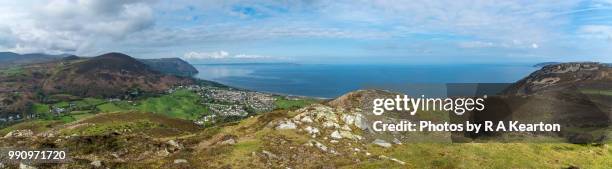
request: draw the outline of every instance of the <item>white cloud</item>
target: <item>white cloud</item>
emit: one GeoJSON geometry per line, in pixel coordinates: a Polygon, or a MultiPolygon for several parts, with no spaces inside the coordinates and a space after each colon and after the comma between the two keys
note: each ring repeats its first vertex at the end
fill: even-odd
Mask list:
{"type": "MultiPolygon", "coordinates": [[[[263,59],[270,58],[262,55],[234,54],[215,52],[193,52],[189,51],[213,51],[217,49],[234,49],[238,51],[264,51],[269,54],[283,56],[296,55],[307,57],[314,55],[328,56],[339,55],[399,55],[412,52],[431,51],[435,54],[457,55],[451,48],[461,48],[460,52],[481,52],[490,55],[506,54],[511,55],[531,54],[554,55],[561,53],[568,55],[577,55],[569,52],[585,46],[591,46],[588,53],[601,46],[592,45],[591,40],[612,39],[612,29],[604,12],[610,12],[610,1],[585,1],[573,0],[551,3],[547,1],[505,1],[473,0],[468,2],[460,0],[431,1],[427,0],[390,0],[368,1],[363,0],[313,1],[291,1],[261,0],[255,1],[235,0],[219,1],[215,0],[203,1],[181,0],[173,1],[133,0],[24,0],[20,1],[0,1],[0,50],[9,50],[24,53],[30,52],[71,53],[82,55],[98,54],[102,52],[117,51],[147,57],[164,57],[181,56],[193,59],[263,59]],[[381,46],[393,44],[399,47],[383,51],[362,51],[361,46],[381,46]],[[581,17],[587,17],[589,25],[579,25],[584,23],[581,17]],[[598,8],[597,12],[590,12],[592,8],[598,8]],[[328,48],[333,50],[310,50],[328,48]]],[[[472,53],[460,53],[465,56],[472,53]]]]}
{"type": "Polygon", "coordinates": [[[185,53],[182,58],[188,60],[196,61],[197,60],[213,60],[232,59],[242,59],[246,60],[257,59],[273,59],[273,57],[259,55],[243,54],[230,55],[230,53],[222,50],[221,51],[209,52],[193,52],[195,51],[185,53]]]}
{"type": "Polygon", "coordinates": [[[483,48],[494,47],[498,46],[491,42],[473,41],[467,41],[463,42],[460,42],[459,45],[460,47],[467,48],[483,48]]]}
{"type": "Polygon", "coordinates": [[[589,38],[608,39],[612,39],[612,26],[604,25],[585,25],[580,28],[579,31],[584,37],[589,38]]]}
{"type": "Polygon", "coordinates": [[[229,53],[225,51],[207,52],[192,52],[194,51],[184,54],[183,58],[189,60],[211,59],[225,59],[229,57],[229,53]]]}
{"type": "Polygon", "coordinates": [[[11,36],[8,42],[0,43],[0,48],[21,53],[37,52],[56,53],[86,53],[94,48],[105,48],[96,44],[113,43],[122,39],[132,33],[141,31],[150,28],[154,23],[153,10],[148,3],[153,1],[135,0],[126,1],[114,0],[54,0],[52,1],[27,1],[32,3],[12,4],[1,9],[6,15],[1,16],[0,30],[8,30],[7,33],[0,33],[0,36],[11,36]]]}
{"type": "Polygon", "coordinates": [[[268,56],[256,55],[240,54],[236,55],[235,54],[233,58],[240,59],[259,59],[272,58],[268,56]]]}

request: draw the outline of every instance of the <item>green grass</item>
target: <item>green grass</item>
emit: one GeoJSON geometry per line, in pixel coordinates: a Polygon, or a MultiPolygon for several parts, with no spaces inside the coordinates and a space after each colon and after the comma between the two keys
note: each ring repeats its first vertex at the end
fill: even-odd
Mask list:
{"type": "Polygon", "coordinates": [[[176,118],[191,120],[196,119],[204,115],[209,113],[208,108],[201,103],[201,98],[195,93],[185,90],[180,90],[171,94],[162,96],[161,97],[151,98],[139,102],[135,108],[139,111],[146,112],[151,112],[165,115],[176,118]]]}
{"type": "Polygon", "coordinates": [[[209,113],[208,108],[201,103],[201,98],[195,93],[185,90],[180,90],[171,94],[149,98],[134,103],[130,103],[123,101],[105,103],[97,106],[98,109],[102,112],[112,112],[131,111],[150,112],[165,115],[171,117],[189,120],[193,120],[209,113]]]}
{"type": "Polygon", "coordinates": [[[376,154],[383,154],[406,162],[407,166],[401,166],[391,161],[386,160],[371,162],[364,162],[347,168],[459,168],[566,168],[570,166],[576,166],[580,168],[612,168],[612,149],[606,146],[599,146],[581,145],[561,143],[460,143],[446,144],[424,143],[398,145],[390,149],[386,149],[373,146],[368,148],[371,153],[376,154]]]}
{"type": "Polygon", "coordinates": [[[25,72],[23,68],[18,66],[14,66],[16,67],[11,67],[6,69],[0,70],[0,74],[7,76],[20,76],[25,75],[25,72]]]}
{"type": "Polygon", "coordinates": [[[34,105],[33,103],[32,110],[33,112],[41,114],[39,113],[48,113],[50,110],[49,106],[45,104],[35,103],[34,105]]]}
{"type": "Polygon", "coordinates": [[[100,135],[115,131],[124,131],[128,130],[131,132],[143,132],[150,135],[157,136],[173,136],[183,134],[187,134],[199,130],[199,127],[189,121],[167,117],[167,116],[151,113],[127,112],[122,112],[118,113],[106,113],[88,116],[90,118],[84,118],[77,123],[88,124],[74,128],[64,129],[61,132],[65,135],[75,134],[89,136],[100,135]]]}
{"type": "Polygon", "coordinates": [[[275,102],[276,109],[280,109],[293,110],[298,109],[317,102],[316,100],[308,99],[296,99],[298,100],[287,99],[283,97],[277,97],[277,99],[275,102]]]}
{"type": "Polygon", "coordinates": [[[579,90],[584,94],[599,95],[603,95],[612,96],[612,90],[604,90],[588,89],[581,89],[583,90],[579,90]]]}
{"type": "Polygon", "coordinates": [[[97,106],[100,112],[114,112],[123,111],[127,111],[131,110],[131,107],[125,107],[124,105],[113,102],[109,102],[109,103],[102,104],[97,106]]]}
{"type": "Polygon", "coordinates": [[[84,127],[76,130],[72,131],[71,132],[86,136],[102,135],[103,134],[115,131],[122,131],[127,129],[132,130],[136,130],[136,131],[140,130],[149,129],[157,127],[160,127],[156,124],[146,120],[138,120],[136,121],[131,122],[115,123],[100,123],[93,126],[84,127]]]}
{"type": "Polygon", "coordinates": [[[37,133],[45,131],[49,129],[58,124],[60,124],[63,122],[56,120],[44,120],[40,119],[38,120],[34,120],[26,121],[1,129],[0,130],[0,135],[3,136],[10,132],[14,130],[22,130],[27,129],[31,130],[35,133],[37,133]]]}

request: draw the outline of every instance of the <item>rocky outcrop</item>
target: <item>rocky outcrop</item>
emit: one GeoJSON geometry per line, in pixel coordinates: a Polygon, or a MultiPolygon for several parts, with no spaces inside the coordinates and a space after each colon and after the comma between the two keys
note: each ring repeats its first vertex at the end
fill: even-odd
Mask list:
{"type": "Polygon", "coordinates": [[[534,72],[525,78],[512,85],[504,91],[505,94],[514,95],[527,95],[550,91],[554,91],[567,90],[573,88],[605,88],[612,84],[612,68],[608,67],[607,65],[594,62],[573,62],[571,63],[550,64],[543,67],[539,70],[534,72]]]}
{"type": "Polygon", "coordinates": [[[20,138],[27,137],[31,137],[35,134],[30,130],[26,130],[28,129],[24,130],[15,130],[10,132],[3,137],[6,138],[20,138]]]}

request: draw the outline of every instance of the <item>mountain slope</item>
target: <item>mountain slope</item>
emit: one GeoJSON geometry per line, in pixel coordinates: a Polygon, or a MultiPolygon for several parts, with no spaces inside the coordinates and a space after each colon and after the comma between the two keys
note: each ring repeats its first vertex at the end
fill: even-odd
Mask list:
{"type": "Polygon", "coordinates": [[[535,94],[547,91],[552,91],[565,90],[572,87],[598,89],[612,89],[612,68],[607,66],[608,65],[592,62],[574,62],[572,63],[566,63],[547,65],[541,69],[534,72],[528,76],[517,82],[504,91],[505,94],[518,95],[524,95],[535,94]]]}
{"type": "Polygon", "coordinates": [[[67,93],[78,96],[99,97],[111,97],[123,95],[132,90],[139,90],[147,92],[161,92],[175,85],[195,83],[192,79],[166,75],[154,70],[145,64],[127,55],[119,53],[109,53],[78,62],[73,62],[64,66],[47,79],[42,87],[45,92],[51,94],[58,94],[67,93]]]}
{"type": "Polygon", "coordinates": [[[3,68],[13,66],[28,64],[41,63],[60,59],[64,57],[68,55],[51,55],[35,53],[29,54],[19,54],[11,52],[0,52],[0,68],[3,68]]]}
{"type": "Polygon", "coordinates": [[[181,76],[191,76],[197,74],[198,72],[192,65],[183,60],[179,58],[162,58],[158,59],[140,59],[140,61],[147,65],[151,68],[155,70],[163,73],[181,76]]]}

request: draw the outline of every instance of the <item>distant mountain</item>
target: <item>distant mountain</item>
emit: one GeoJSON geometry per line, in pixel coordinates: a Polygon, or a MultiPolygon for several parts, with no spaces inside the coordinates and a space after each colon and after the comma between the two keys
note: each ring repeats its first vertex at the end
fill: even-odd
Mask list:
{"type": "Polygon", "coordinates": [[[62,55],[52,55],[36,53],[28,54],[19,54],[11,52],[0,52],[0,68],[12,66],[17,65],[40,63],[56,60],[58,60],[64,57],[69,56],[64,54],[62,55]]]}
{"type": "Polygon", "coordinates": [[[192,76],[198,73],[197,69],[190,64],[183,60],[179,58],[162,58],[158,59],[140,59],[140,61],[147,65],[154,70],[164,73],[169,74],[181,76],[192,76]]]}
{"type": "Polygon", "coordinates": [[[118,53],[109,53],[76,62],[66,64],[50,76],[42,86],[44,92],[51,94],[63,94],[65,93],[78,96],[99,97],[111,97],[124,95],[127,92],[135,89],[148,92],[161,92],[175,85],[184,84],[190,84],[195,83],[193,79],[163,74],[136,59],[124,54],[118,53]]]}

